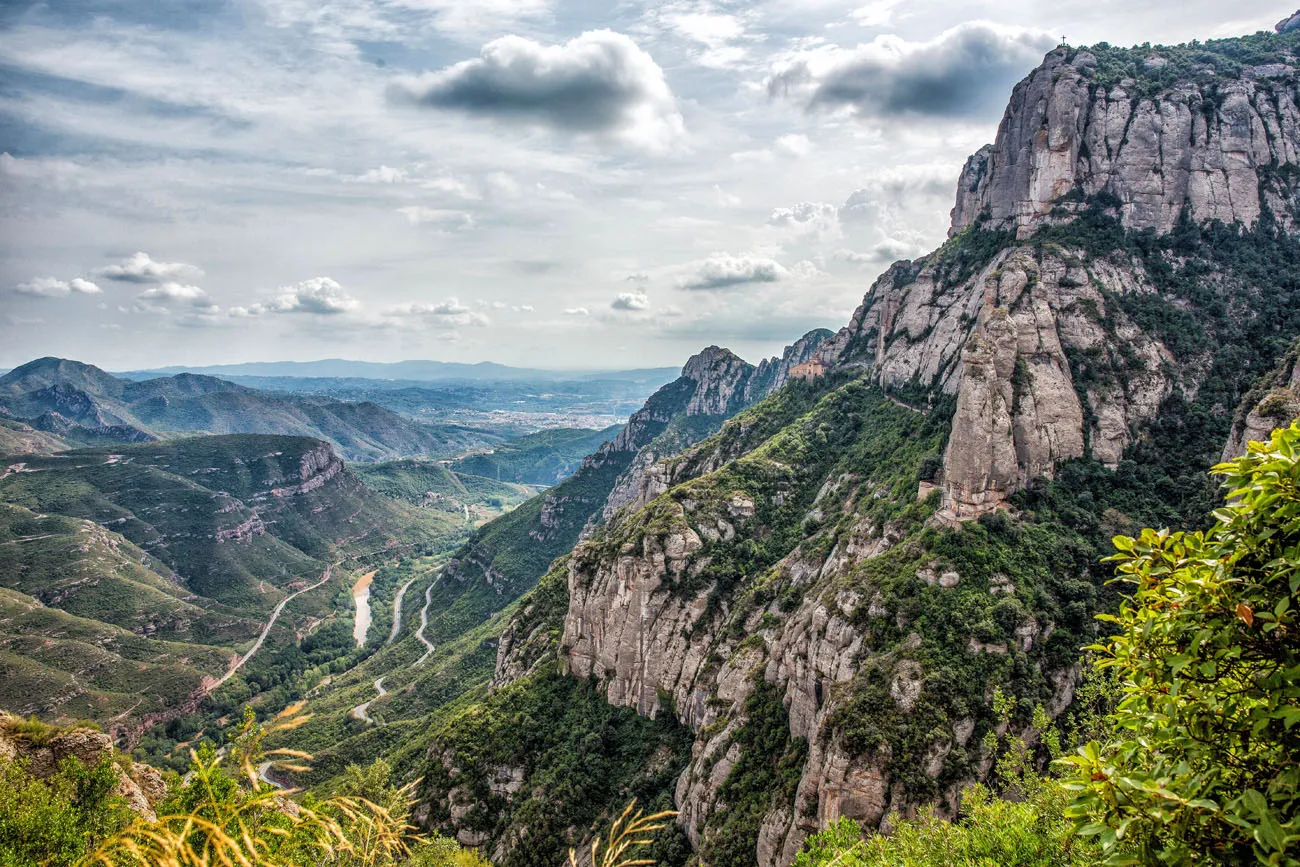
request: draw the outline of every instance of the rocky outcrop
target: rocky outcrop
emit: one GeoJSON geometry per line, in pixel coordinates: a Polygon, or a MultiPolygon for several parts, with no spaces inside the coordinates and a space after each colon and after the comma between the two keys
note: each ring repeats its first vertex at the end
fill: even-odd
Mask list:
{"type": "Polygon", "coordinates": [[[293,483],[278,485],[272,488],[271,494],[282,499],[315,491],[345,471],[345,463],[328,443],[320,443],[314,447],[304,452],[300,459],[296,479],[285,479],[293,483]]]}
{"type": "MultiPolygon", "coordinates": [[[[949,234],[955,235],[983,218],[986,228],[1014,228],[1022,238],[1048,219],[1068,217],[1083,198],[1105,194],[1113,197],[1119,218],[1129,228],[1170,232],[1184,213],[1196,223],[1214,220],[1254,227],[1266,206],[1290,225],[1297,218],[1294,191],[1288,184],[1275,183],[1276,167],[1295,166],[1300,152],[1300,110],[1294,57],[1265,68],[1246,67],[1240,71],[1209,68],[1153,95],[1147,82],[1130,78],[1113,83],[1101,81],[1095,54],[1062,46],[1049,53],[1037,69],[1015,87],[994,142],[971,157],[962,171],[949,234]]],[[[1142,69],[1158,70],[1164,60],[1155,48],[1142,69]]]]}
{"type": "MultiPolygon", "coordinates": [[[[693,357],[683,369],[683,376],[697,383],[694,393],[683,414],[687,417],[695,415],[729,416],[761,400],[788,382],[791,370],[817,357],[822,345],[833,333],[825,329],[815,329],[785,348],[780,357],[765,359],[755,368],[742,361],[728,350],[710,347],[693,357]]],[[[692,442],[697,435],[670,437],[662,442],[648,442],[639,450],[628,469],[621,474],[600,512],[600,522],[608,522],[620,509],[640,507],[668,489],[675,477],[674,468],[663,463],[664,458],[678,453],[692,442]]],[[[587,527],[589,532],[597,522],[587,527]]]]}
{"type": "Polygon", "coordinates": [[[817,356],[830,367],[862,367],[886,389],[917,385],[956,395],[956,410],[940,483],[944,501],[943,518],[969,519],[1004,505],[1008,495],[1036,478],[1051,477],[1058,461],[1088,454],[1114,468],[1139,427],[1154,417],[1162,402],[1180,385],[1172,355],[1161,343],[1138,328],[1112,300],[1118,296],[1155,292],[1142,266],[1123,253],[1101,258],[1057,246],[1015,246],[999,252],[963,281],[950,282],[943,250],[918,262],[897,263],[877,280],[847,327],[821,345],[817,356]],[[1076,384],[1070,358],[1074,357],[1088,380],[1076,384]]]}
{"type": "MultiPolygon", "coordinates": [[[[96,765],[115,756],[112,742],[108,735],[89,729],[65,729],[35,742],[17,730],[18,717],[0,713],[0,761],[26,761],[28,773],[40,780],[55,775],[64,759],[74,758],[88,766],[96,765]]],[[[166,796],[166,786],[160,773],[150,766],[126,759],[113,765],[118,781],[115,793],[123,798],[127,807],[144,818],[155,820],[154,806],[166,796]]]]}
{"type": "Polygon", "coordinates": [[[1232,431],[1223,451],[1222,460],[1227,461],[1246,453],[1249,441],[1268,441],[1272,432],[1300,418],[1300,345],[1297,345],[1281,362],[1247,397],[1237,414],[1232,431]]]}

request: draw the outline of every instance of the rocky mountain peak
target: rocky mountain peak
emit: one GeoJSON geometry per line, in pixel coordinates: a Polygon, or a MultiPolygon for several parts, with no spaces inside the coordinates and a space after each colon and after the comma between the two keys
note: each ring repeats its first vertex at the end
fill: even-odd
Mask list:
{"type": "Polygon", "coordinates": [[[1275,31],[1279,33],[1287,33],[1300,28],[1300,11],[1297,12],[1288,17],[1281,20],[1275,26],[1275,31]]]}
{"type": "MultiPolygon", "coordinates": [[[[993,143],[972,154],[961,173],[949,236],[981,222],[986,228],[1013,229],[1023,238],[1045,222],[1067,218],[1091,199],[1105,198],[1126,227],[1170,232],[1184,214],[1198,224],[1215,220],[1253,227],[1267,208],[1288,226],[1300,215],[1293,182],[1283,168],[1297,165],[1300,129],[1294,37],[1278,35],[1270,63],[1246,66],[1232,56],[1187,46],[1124,50],[1102,45],[1083,51],[1061,46],[1046,55],[1041,65],[1016,86],[993,143]]],[[[1277,26],[1283,34],[1293,30],[1292,18],[1277,26]]]]}

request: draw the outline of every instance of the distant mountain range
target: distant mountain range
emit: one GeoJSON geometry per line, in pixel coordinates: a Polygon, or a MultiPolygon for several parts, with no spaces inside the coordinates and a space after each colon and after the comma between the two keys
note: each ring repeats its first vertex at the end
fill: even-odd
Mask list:
{"type": "Polygon", "coordinates": [[[670,367],[628,370],[593,371],[589,370],[547,370],[519,368],[488,362],[474,364],[420,360],[413,360],[391,363],[366,362],[341,359],[324,359],[310,362],[259,362],[206,366],[171,366],[154,369],[123,372],[119,376],[135,380],[186,373],[224,377],[241,376],[399,380],[419,382],[466,381],[516,381],[621,380],[664,383],[677,377],[678,369],[670,367]]]}
{"type": "Polygon", "coordinates": [[[470,449],[494,445],[505,438],[495,433],[466,426],[421,424],[371,402],[346,402],[323,396],[263,392],[210,376],[185,373],[140,381],[118,378],[94,366],[71,360],[47,357],[22,365],[0,378],[0,452],[47,451],[81,445],[151,441],[193,434],[270,433],[312,437],[330,442],[346,460],[381,460],[413,456],[454,457],[470,449]]]}

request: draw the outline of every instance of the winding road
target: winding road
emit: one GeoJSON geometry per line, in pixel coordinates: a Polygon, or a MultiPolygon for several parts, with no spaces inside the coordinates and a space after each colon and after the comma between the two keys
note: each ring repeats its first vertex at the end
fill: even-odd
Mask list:
{"type": "Polygon", "coordinates": [[[393,624],[388,638],[385,644],[392,644],[396,639],[401,630],[402,622],[402,605],[405,593],[410,586],[422,576],[417,575],[409,580],[400,587],[395,596],[394,604],[393,624]]]}
{"type": "Polygon", "coordinates": [[[257,766],[257,774],[259,779],[277,789],[286,789],[287,786],[271,777],[269,773],[273,763],[270,761],[266,761],[257,766]]]}
{"type": "MultiPolygon", "coordinates": [[[[422,664],[434,651],[434,644],[423,635],[428,625],[428,612],[432,599],[431,595],[441,576],[437,575],[426,590],[424,604],[421,610],[419,629],[416,633],[416,637],[426,649],[424,654],[409,667],[413,668],[422,664]]],[[[350,717],[375,725],[375,721],[367,712],[372,703],[388,694],[382,683],[387,675],[377,678],[374,682],[374,687],[378,694],[373,698],[354,707],[349,712],[350,717]]],[[[420,576],[416,576],[400,587],[394,602],[394,623],[387,643],[391,644],[400,632],[402,599],[407,590],[420,576]]]]}
{"type": "Polygon", "coordinates": [[[388,694],[387,690],[383,688],[382,683],[385,678],[381,676],[374,681],[374,688],[377,690],[378,694],[375,698],[356,706],[350,711],[350,715],[354,718],[359,719],[369,724],[375,724],[375,720],[368,715],[368,708],[374,701],[388,694]]]}
{"type": "Polygon", "coordinates": [[[416,637],[426,648],[425,653],[411,667],[415,667],[420,665],[433,653],[435,648],[433,644],[424,634],[428,624],[428,611],[431,604],[431,597],[432,591],[437,585],[441,577],[441,573],[438,574],[426,589],[425,602],[420,614],[420,626],[416,633],[416,637]]]}
{"type": "Polygon", "coordinates": [[[253,645],[224,675],[209,686],[206,690],[207,695],[213,692],[231,677],[260,650],[262,644],[287,604],[298,596],[320,587],[330,579],[332,568],[337,564],[330,564],[326,568],[320,580],[314,584],[297,591],[287,596],[277,604],[265,626],[253,645]]]}

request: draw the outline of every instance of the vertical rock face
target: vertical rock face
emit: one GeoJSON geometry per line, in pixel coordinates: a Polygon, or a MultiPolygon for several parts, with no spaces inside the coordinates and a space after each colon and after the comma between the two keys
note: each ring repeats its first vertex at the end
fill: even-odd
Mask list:
{"type": "MultiPolygon", "coordinates": [[[[108,735],[87,729],[70,729],[59,732],[39,746],[9,732],[7,728],[19,718],[0,712],[0,761],[26,760],[28,773],[39,780],[55,775],[64,759],[74,758],[90,768],[114,756],[112,741],[108,735]]],[[[131,811],[150,821],[155,819],[154,807],[166,796],[166,785],[160,773],[149,765],[133,761],[126,771],[119,765],[114,765],[117,782],[113,794],[118,795],[131,811]]]]}
{"type": "Polygon", "coordinates": [[[1012,245],[960,282],[947,280],[941,252],[914,263],[898,263],[878,279],[848,326],[822,344],[818,357],[833,367],[862,367],[886,389],[912,384],[956,395],[956,410],[942,475],[944,518],[969,519],[1004,505],[1007,496],[1037,478],[1051,476],[1057,462],[1089,454],[1114,468],[1138,427],[1155,416],[1162,401],[1174,391],[1173,360],[1165,346],[1139,329],[1110,298],[1154,291],[1141,266],[1122,254],[1102,259],[1057,246],[1012,245]],[[1088,384],[1074,383],[1070,357],[1088,360],[1088,384]]]}
{"type": "MultiPolygon", "coordinates": [[[[1286,227],[1295,221],[1292,196],[1273,169],[1297,163],[1300,122],[1292,67],[1247,69],[1240,77],[1178,80],[1152,97],[1146,81],[1099,86],[1096,56],[1060,48],[1016,88],[996,140],[969,160],[959,183],[950,242],[928,257],[895,264],[876,281],[847,325],[831,336],[794,345],[782,360],[785,378],[797,359],[814,360],[832,372],[856,371],[891,397],[853,383],[879,402],[871,410],[903,428],[914,413],[954,412],[939,476],[941,519],[966,520],[988,512],[1065,460],[1089,456],[1113,469],[1171,396],[1192,400],[1210,370],[1208,356],[1176,358],[1160,338],[1192,302],[1170,294],[1155,268],[1181,265],[1114,248],[1026,236],[1049,221],[1067,221],[1089,196],[1131,228],[1169,232],[1184,217],[1255,225],[1268,207],[1286,227]]],[[[918,806],[891,765],[880,722],[867,745],[850,743],[846,696],[868,680],[875,714],[918,720],[936,695],[937,636],[911,624],[906,607],[925,594],[1016,598],[1029,613],[998,635],[961,635],[948,657],[1027,659],[1051,715],[1071,702],[1078,666],[1052,667],[1044,646],[1060,629],[1008,575],[962,576],[865,505],[890,493],[857,464],[811,480],[785,451],[821,432],[812,422],[775,447],[745,441],[741,423],[675,457],[642,451],[605,506],[606,529],[577,547],[563,568],[568,597],[557,655],[569,675],[593,679],[609,701],[647,716],[670,712],[696,733],[689,764],[675,785],[680,821],[694,846],[704,846],[726,810],[724,781],[743,758],[739,736],[756,683],[776,685],[791,737],[807,739],[807,754],[794,795],[773,806],[759,829],[754,860],[763,867],[790,864],[807,836],[846,815],[880,830],[918,806]],[[736,551],[795,529],[776,563],[736,551]],[[811,481],[821,489],[792,515],[790,492],[811,481]],[[731,465],[762,454],[734,476],[731,465]]],[[[962,786],[989,773],[993,759],[980,745],[990,723],[978,698],[927,732],[913,768],[940,814],[953,814],[962,786]]],[[[784,381],[779,367],[745,371],[724,351],[712,348],[692,361],[686,401],[699,412],[733,411],[747,388],[784,381]]],[[[1225,456],[1300,412],[1300,350],[1295,350],[1242,408],[1225,456]]],[[[542,616],[526,607],[497,660],[499,681],[529,670],[542,616]]],[[[1247,289],[1226,267],[1212,275],[1217,300],[1247,289]]]]}
{"type": "MultiPolygon", "coordinates": [[[[1213,220],[1255,226],[1266,204],[1289,225],[1297,216],[1291,188],[1271,184],[1270,167],[1296,165],[1300,138],[1300,113],[1294,61],[1247,68],[1228,77],[1211,69],[1151,96],[1143,81],[1126,78],[1112,84],[1098,74],[1098,58],[1088,51],[1060,47],[1047,55],[1042,65],[1016,86],[993,145],[970,157],[961,175],[949,235],[954,235],[986,216],[989,228],[1014,228],[1024,238],[1076,189],[1088,197],[1103,193],[1117,197],[1119,217],[1127,227],[1170,232],[1184,213],[1196,223],[1213,220]]],[[[1153,55],[1145,61],[1145,70],[1160,70],[1166,59],[1153,55]]]]}

